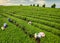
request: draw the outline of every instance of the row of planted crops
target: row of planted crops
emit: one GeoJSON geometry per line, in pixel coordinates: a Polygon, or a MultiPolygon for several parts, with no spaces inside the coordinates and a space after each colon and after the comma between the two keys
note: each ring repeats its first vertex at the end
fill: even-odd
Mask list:
{"type": "Polygon", "coordinates": [[[59,12],[59,9],[54,9],[56,10],[48,8],[42,8],[32,7],[28,6],[30,7],[25,7],[21,6],[23,7],[15,6],[17,7],[13,6],[15,7],[1,7],[4,9],[0,11],[1,13],[0,12],[1,17],[0,18],[0,22],[3,21],[1,24],[0,26],[1,28],[1,25],[3,25],[3,24],[5,21],[8,25],[8,27],[5,31],[1,31],[1,29],[0,30],[1,34],[0,35],[1,37],[0,42],[3,43],[36,43],[36,41],[34,39],[33,34],[36,33],[43,31],[46,35],[46,37],[41,39],[41,43],[60,43],[59,39],[60,41],[60,19],[59,21],[60,17],[59,18],[60,15],[58,14],[59,12]],[[11,23],[10,21],[9,23],[7,19],[10,18],[14,21],[11,23]],[[27,21],[32,21],[32,24],[31,25],[27,23],[29,22],[27,21]],[[13,22],[16,21],[16,24],[13,22]],[[58,10],[58,13],[55,13],[57,12],[58,10]],[[49,14],[50,12],[51,14],[49,14]],[[46,10],[46,11],[45,12],[45,10],[46,10]],[[53,13],[51,13],[51,12],[52,12],[53,13]],[[57,14],[57,15],[56,16],[56,14],[57,14]],[[17,24],[18,24],[18,25],[17,26],[17,24]]]}

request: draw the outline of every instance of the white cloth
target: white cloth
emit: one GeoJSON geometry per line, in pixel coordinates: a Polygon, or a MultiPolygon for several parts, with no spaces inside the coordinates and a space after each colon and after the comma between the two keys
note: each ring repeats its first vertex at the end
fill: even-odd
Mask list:
{"type": "Polygon", "coordinates": [[[6,28],[2,27],[0,28],[3,30],[6,28]]]}
{"type": "Polygon", "coordinates": [[[5,26],[8,24],[4,23],[4,27],[5,26]]]}
{"type": "Polygon", "coordinates": [[[42,37],[46,37],[45,36],[44,32],[39,32],[38,35],[42,37]]]}
{"type": "Polygon", "coordinates": [[[35,33],[34,36],[36,39],[38,37],[39,38],[43,37],[39,34],[35,33]]]}
{"type": "Polygon", "coordinates": [[[37,38],[37,33],[36,34],[35,32],[34,37],[37,38]]]}
{"type": "Polygon", "coordinates": [[[36,33],[35,32],[34,36],[36,39],[37,37],[40,38],[45,37],[45,36],[44,32],[39,32],[38,34],[36,33]]]}
{"type": "Polygon", "coordinates": [[[37,37],[40,38],[43,36],[40,34],[38,34],[37,37]]]}
{"type": "Polygon", "coordinates": [[[33,22],[29,21],[28,24],[31,24],[33,22]]]}

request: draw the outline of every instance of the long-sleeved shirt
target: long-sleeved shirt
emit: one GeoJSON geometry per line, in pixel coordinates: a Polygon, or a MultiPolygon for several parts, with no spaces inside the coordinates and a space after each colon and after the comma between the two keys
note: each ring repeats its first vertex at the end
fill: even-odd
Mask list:
{"type": "Polygon", "coordinates": [[[5,24],[4,22],[4,27],[7,26],[6,22],[5,24]]]}

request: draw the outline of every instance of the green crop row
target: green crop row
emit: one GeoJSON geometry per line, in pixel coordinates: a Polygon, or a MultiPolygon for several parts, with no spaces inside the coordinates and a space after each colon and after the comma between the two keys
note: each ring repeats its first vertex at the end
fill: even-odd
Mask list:
{"type": "Polygon", "coordinates": [[[0,27],[3,26],[3,23],[7,23],[8,24],[8,28],[7,26],[6,30],[2,31],[0,28],[0,43],[36,43],[26,35],[21,29],[21,28],[16,27],[16,26],[11,23],[8,22],[6,17],[1,17],[0,20],[0,24],[1,24],[0,27]],[[1,22],[1,21],[2,21],[3,22],[1,22]]]}
{"type": "Polygon", "coordinates": [[[59,43],[59,39],[60,40],[58,36],[56,36],[49,32],[43,31],[45,30],[38,29],[38,28],[28,24],[28,23],[23,20],[17,18],[9,15],[8,14],[4,14],[4,16],[6,16],[15,20],[20,24],[24,26],[25,26],[25,27],[29,33],[34,34],[36,32],[41,32],[41,31],[45,32],[46,36],[44,39],[43,38],[41,42],[44,43],[59,43]]]}
{"type": "Polygon", "coordinates": [[[46,25],[57,28],[58,29],[60,29],[59,26],[60,28],[60,24],[52,22],[41,20],[29,17],[16,15],[11,15],[17,17],[18,18],[22,18],[20,19],[26,20],[24,19],[29,20],[35,22],[42,24],[44,23],[46,25]]]}
{"type": "Polygon", "coordinates": [[[31,21],[39,23],[52,27],[60,30],[60,24],[53,22],[48,21],[39,19],[27,17],[26,16],[27,20],[31,20],[31,21]]]}
{"type": "MultiPolygon", "coordinates": [[[[39,27],[40,28],[45,30],[49,32],[51,32],[56,35],[60,36],[60,30],[58,30],[54,28],[44,25],[43,25],[39,23],[36,24],[36,22],[34,25],[39,27]]],[[[15,17],[23,19],[23,20],[25,19],[21,16],[13,16],[15,17]],[[21,18],[21,17],[22,17],[23,18],[21,18]]],[[[28,19],[29,19],[29,18],[28,17],[28,19]]],[[[27,20],[27,22],[28,22],[28,21],[27,20]]],[[[33,21],[33,23],[34,23],[34,22],[33,21]]]]}
{"type": "Polygon", "coordinates": [[[1,9],[5,12],[3,13],[8,12],[15,12],[17,14],[24,14],[29,15],[27,14],[38,15],[44,15],[42,16],[46,15],[59,17],[60,16],[59,13],[60,15],[60,10],[58,9],[46,8],[37,7],[33,7],[27,6],[28,7],[24,6],[6,6],[8,7],[4,6],[2,7],[0,7],[0,9],[1,9]]]}
{"type": "Polygon", "coordinates": [[[54,34],[60,36],[60,31],[59,33],[60,30],[58,30],[54,28],[49,27],[38,23],[34,23],[34,21],[32,24],[37,27],[41,29],[45,30],[54,34]]]}
{"type": "MultiPolygon", "coordinates": [[[[60,23],[60,19],[58,17],[57,19],[52,17],[53,16],[48,17],[50,16],[44,17],[46,16],[41,16],[29,15],[20,15],[23,16],[30,17],[40,19],[53,22],[60,23]],[[51,17],[53,18],[50,18],[51,17]]],[[[17,15],[19,15],[18,13],[17,15]]],[[[14,15],[15,15],[15,14],[14,13],[14,15]]]]}

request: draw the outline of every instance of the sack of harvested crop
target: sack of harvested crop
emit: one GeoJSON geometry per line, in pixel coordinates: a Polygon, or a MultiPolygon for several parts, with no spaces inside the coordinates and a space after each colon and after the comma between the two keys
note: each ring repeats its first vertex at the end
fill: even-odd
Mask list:
{"type": "Polygon", "coordinates": [[[37,38],[37,33],[35,33],[34,36],[34,38],[37,38]]]}
{"type": "Polygon", "coordinates": [[[0,28],[3,30],[5,30],[5,28],[3,27],[0,28]]]}

